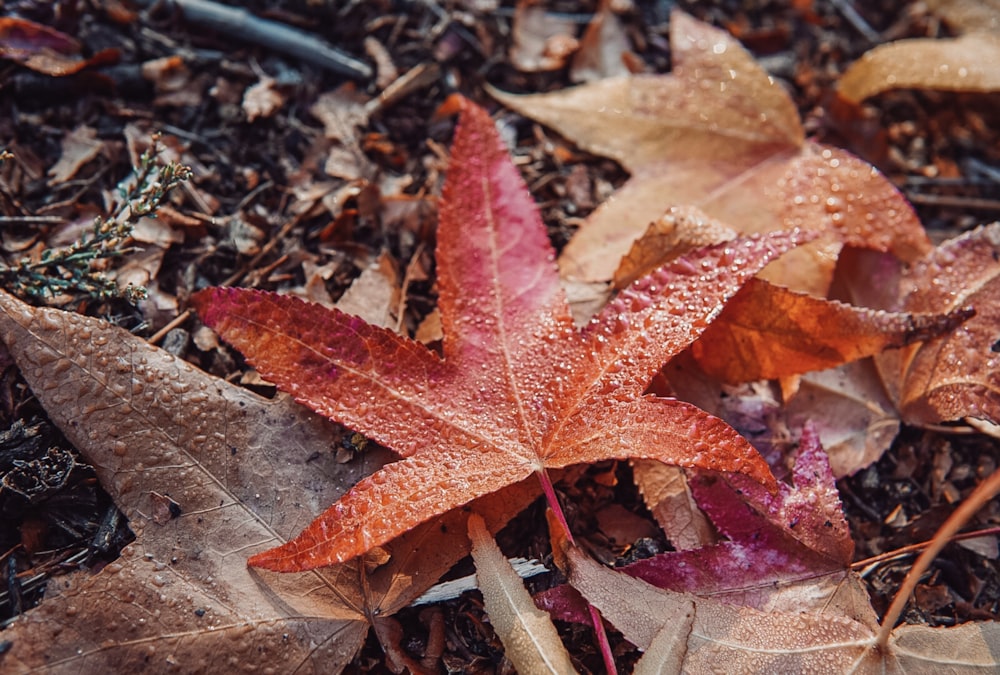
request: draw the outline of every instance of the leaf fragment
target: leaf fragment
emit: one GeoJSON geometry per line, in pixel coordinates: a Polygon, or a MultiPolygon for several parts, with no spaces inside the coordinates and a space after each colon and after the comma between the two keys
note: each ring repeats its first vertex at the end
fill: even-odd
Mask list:
{"type": "Polygon", "coordinates": [[[577,673],[549,615],[536,607],[522,580],[502,553],[479,515],[471,514],[468,521],[469,536],[472,543],[472,554],[476,567],[477,584],[483,595],[485,608],[490,621],[504,645],[506,655],[520,673],[577,673]]]}

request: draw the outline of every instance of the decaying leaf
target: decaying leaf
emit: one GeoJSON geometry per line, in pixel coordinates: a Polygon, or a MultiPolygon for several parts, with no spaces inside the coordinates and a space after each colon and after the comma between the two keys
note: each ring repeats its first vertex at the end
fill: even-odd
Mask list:
{"type": "Polygon", "coordinates": [[[318,411],[390,447],[403,457],[360,482],[293,542],[251,559],[251,564],[276,570],[297,571],[349,560],[444,512],[549,469],[613,458],[637,457],[721,471],[740,471],[773,486],[773,478],[756,451],[728,426],[687,403],[642,394],[652,377],[668,359],[690,343],[732,295],[770,259],[799,241],[799,234],[778,234],[742,240],[697,252],[659,270],[622,291],[582,332],[574,327],[553,263],[554,255],[537,210],[486,112],[468,103],[458,126],[437,236],[439,307],[444,334],[443,358],[418,343],[345,314],[278,295],[235,289],[209,289],[192,298],[204,321],[245,354],[263,376],[318,411]]]}
{"type": "Polygon", "coordinates": [[[104,50],[86,59],[80,56],[81,43],[73,37],[44,25],[18,17],[0,17],[0,58],[12,60],[38,72],[55,77],[70,75],[89,67],[109,64],[118,60],[118,51],[114,49],[104,50]]]}
{"type": "Polygon", "coordinates": [[[823,239],[793,252],[768,268],[764,277],[782,285],[824,296],[841,242],[890,251],[908,260],[928,250],[930,244],[911,209],[891,184],[871,166],[841,150],[806,141],[793,101],[730,35],[675,11],[670,22],[673,74],[611,78],[554,93],[526,96],[494,93],[506,106],[552,127],[589,151],[616,159],[633,174],[629,182],[588,218],[561,255],[560,270],[566,278],[590,281],[607,281],[634,240],[671,206],[691,204],[746,234],[801,227],[825,233],[823,239]]]}
{"type": "Polygon", "coordinates": [[[898,433],[900,421],[893,402],[888,398],[871,359],[865,359],[832,369],[806,374],[800,379],[797,391],[784,407],[783,416],[790,428],[798,428],[809,420],[815,425],[823,446],[826,451],[835,477],[850,475],[878,460],[890,446],[898,433]]]}
{"type": "MultiPolygon", "coordinates": [[[[373,451],[350,464],[338,464],[332,450],[340,431],[283,396],[271,401],[205,374],[181,360],[106,322],[56,310],[31,308],[8,295],[0,293],[0,332],[25,378],[51,418],[96,469],[99,479],[127,516],[137,539],[118,560],[95,574],[82,571],[52,583],[41,606],[18,618],[2,635],[10,647],[0,657],[3,672],[164,672],[174,668],[187,672],[229,672],[270,667],[284,672],[327,673],[340,671],[364,641],[370,616],[389,615],[413,600],[468,550],[463,513],[455,511],[452,522],[414,530],[390,548],[390,561],[368,572],[361,563],[296,575],[279,575],[246,568],[246,555],[286,540],[358,479],[386,461],[385,452],[373,451]],[[158,518],[158,504],[168,498],[180,512],[176,517],[158,518]]],[[[532,485],[508,514],[514,513],[538,493],[532,485]]],[[[495,503],[483,507],[495,517],[502,512],[495,503]]]]}
{"type": "Polygon", "coordinates": [[[673,654],[681,660],[681,673],[717,673],[723,663],[727,672],[763,673],[767,672],[878,673],[986,673],[1000,668],[1000,622],[969,623],[953,628],[931,628],[923,626],[902,626],[894,630],[885,650],[874,650],[877,628],[870,615],[860,620],[835,612],[761,611],[753,608],[735,606],[689,594],[665,591],[600,565],[563,541],[558,543],[563,554],[556,556],[573,586],[639,649],[661,648],[660,641],[680,646],[673,654]],[[682,635],[677,627],[691,626],[682,635]]]}
{"type": "Polygon", "coordinates": [[[478,586],[483,595],[485,608],[491,623],[503,643],[506,655],[520,673],[576,673],[569,656],[550,617],[536,606],[520,578],[496,544],[480,516],[473,514],[469,518],[469,536],[472,543],[472,555],[476,565],[478,586]]]}

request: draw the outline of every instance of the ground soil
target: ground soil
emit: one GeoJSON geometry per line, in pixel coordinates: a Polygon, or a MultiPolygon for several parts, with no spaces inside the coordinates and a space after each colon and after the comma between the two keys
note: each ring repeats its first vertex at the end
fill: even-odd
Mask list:
{"type": "MultiPolygon", "coordinates": [[[[194,190],[176,190],[165,218],[184,235],[171,243],[148,281],[159,307],[76,296],[61,299],[75,310],[101,316],[154,341],[216,374],[269,391],[249,377],[239,355],[224,348],[201,349],[197,341],[199,323],[184,312],[191,291],[229,280],[266,289],[305,288],[317,283],[335,301],[382,250],[403,266],[416,257],[432,275],[433,222],[413,215],[390,220],[374,216],[391,177],[401,194],[417,200],[438,190],[453,121],[434,114],[451,93],[461,93],[497,112],[557,248],[565,244],[582,217],[628,176],[613,162],[583,153],[550,131],[499,108],[483,89],[486,84],[514,92],[550,91],[569,86],[568,68],[525,74],[510,64],[512,2],[491,2],[260,0],[243,4],[260,16],[296,25],[371,63],[376,53],[402,74],[413,68],[437,68],[418,89],[383,106],[354,140],[371,173],[351,191],[335,191],[351,181],[327,178],[313,148],[323,129],[309,111],[321,94],[342,88],[351,79],[215,31],[193,27],[163,3],[135,15],[113,0],[13,0],[1,10],[77,36],[86,56],[111,48],[118,62],[58,79],[0,60],[0,147],[16,153],[18,169],[4,168],[0,180],[3,255],[9,263],[30,251],[63,243],[80,220],[105,209],[116,185],[131,172],[125,128],[158,129],[182,142],[195,166],[194,190]],[[60,156],[63,136],[85,124],[103,144],[99,157],[62,182],[48,181],[45,172],[60,156]],[[244,90],[267,76],[283,103],[251,122],[240,102],[244,90]],[[334,207],[295,211],[294,192],[323,178],[339,196],[334,207]],[[141,75],[140,65],[180,56],[185,65],[161,61],[152,82],[141,75]],[[175,75],[183,86],[171,89],[167,80],[175,75]]],[[[932,237],[939,240],[995,218],[1000,207],[1000,116],[996,95],[893,91],[867,102],[863,116],[847,125],[831,114],[832,84],[844,68],[873,45],[833,1],[747,0],[676,3],[697,17],[731,30],[793,95],[811,136],[856,151],[883,171],[915,204],[932,237]]],[[[12,367],[5,363],[0,396],[0,470],[9,474],[19,463],[46,458],[49,482],[30,496],[6,486],[0,494],[0,591],[4,591],[1,621],[41,601],[46,578],[79,565],[98,566],[112,557],[130,535],[91,472],[51,427],[12,367]]],[[[998,465],[1000,445],[988,437],[906,428],[882,461],[839,483],[860,560],[929,538],[958,502],[998,465]]],[[[905,620],[942,626],[1000,614],[1000,571],[996,559],[950,544],[921,585],[905,620]]],[[[448,639],[442,661],[448,672],[511,672],[475,594],[428,609],[400,613],[407,650],[422,657],[431,625],[443,625],[448,639]]],[[[595,514],[613,500],[644,516],[625,465],[591,467],[570,490],[574,527],[601,549],[595,514]]],[[[667,28],[671,2],[639,1],[623,15],[637,52],[650,72],[670,69],[667,28]]],[[[881,40],[946,34],[948,30],[919,4],[884,1],[858,8],[881,40]]],[[[545,559],[548,547],[540,505],[514,521],[499,538],[507,553],[545,559]]],[[[913,557],[903,557],[865,570],[875,607],[884,610],[913,557]]],[[[435,303],[432,276],[411,282],[403,327],[414,331],[435,303]]],[[[581,668],[602,670],[588,631],[563,625],[564,636],[581,668]]],[[[372,638],[351,669],[355,672],[387,672],[380,646],[372,638]]],[[[585,24],[597,2],[547,2],[549,9],[585,24]]],[[[351,84],[358,96],[374,97],[383,87],[364,77],[351,84]]],[[[978,517],[976,527],[998,523],[1000,508],[995,502],[978,517]]],[[[618,638],[614,643],[627,663],[630,647],[618,638]]]]}

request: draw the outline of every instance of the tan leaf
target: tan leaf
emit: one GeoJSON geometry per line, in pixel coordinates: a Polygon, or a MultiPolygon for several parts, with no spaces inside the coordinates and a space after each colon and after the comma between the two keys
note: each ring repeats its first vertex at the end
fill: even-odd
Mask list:
{"type": "Polygon", "coordinates": [[[623,58],[630,50],[629,40],[622,22],[610,7],[612,3],[604,1],[588,25],[579,43],[579,48],[572,60],[570,71],[570,79],[574,82],[586,82],[629,73],[623,58]]]}
{"type": "Polygon", "coordinates": [[[48,170],[49,179],[48,185],[53,186],[61,184],[74,177],[80,168],[95,158],[102,150],[104,143],[96,138],[96,130],[85,125],[81,125],[66,135],[62,141],[62,153],[58,162],[48,170]]]}
{"type": "Polygon", "coordinates": [[[661,649],[660,640],[679,646],[674,656],[682,656],[681,670],[685,673],[717,673],[722,663],[726,672],[921,673],[954,672],[994,672],[1000,665],[995,649],[1000,642],[1000,622],[969,623],[955,628],[930,628],[922,626],[903,626],[894,630],[884,651],[874,650],[877,626],[833,611],[818,613],[765,611],[725,604],[692,595],[665,591],[602,566],[563,543],[564,564],[570,583],[634,644],[641,649],[661,649]],[[671,627],[691,625],[685,634],[671,627]]]}
{"type": "Polygon", "coordinates": [[[650,224],[644,233],[634,242],[614,273],[613,286],[619,289],[624,288],[637,279],[665,263],[696,249],[730,240],[739,235],[735,229],[709,216],[698,208],[691,206],[675,206],[650,224]]]}
{"type": "Polygon", "coordinates": [[[648,508],[670,542],[678,550],[688,550],[712,544],[716,541],[714,530],[693,499],[682,469],[651,460],[632,460],[634,480],[648,508]]]}
{"type": "Polygon", "coordinates": [[[548,94],[516,96],[495,92],[495,96],[509,107],[550,126],[589,151],[616,159],[633,174],[629,182],[590,216],[564,250],[559,264],[564,278],[602,282],[611,278],[620,259],[646,228],[672,205],[693,204],[717,220],[737,226],[742,233],[758,233],[799,226],[825,232],[825,238],[799,249],[770,267],[763,276],[792,288],[824,295],[841,242],[892,251],[909,260],[930,248],[924,232],[906,201],[873,167],[843,151],[806,141],[794,105],[788,95],[731,36],[676,11],[670,23],[674,71],[669,75],[618,77],[548,94]]]}
{"type": "Polygon", "coordinates": [[[798,390],[785,406],[784,415],[789,427],[798,428],[807,421],[812,421],[828,454],[834,475],[838,478],[851,474],[874,463],[888,449],[898,433],[900,421],[894,405],[887,396],[871,360],[867,359],[802,376],[798,390]]]}
{"type": "Polygon", "coordinates": [[[263,76],[258,82],[248,87],[244,93],[242,101],[242,107],[249,123],[261,118],[269,118],[284,105],[285,98],[276,86],[277,82],[274,78],[263,76]]]}
{"type": "Polygon", "coordinates": [[[521,0],[516,6],[512,28],[513,43],[509,53],[511,64],[519,70],[526,72],[548,71],[562,68],[578,46],[578,40],[574,37],[577,27],[573,20],[549,11],[544,6],[521,0]]]}

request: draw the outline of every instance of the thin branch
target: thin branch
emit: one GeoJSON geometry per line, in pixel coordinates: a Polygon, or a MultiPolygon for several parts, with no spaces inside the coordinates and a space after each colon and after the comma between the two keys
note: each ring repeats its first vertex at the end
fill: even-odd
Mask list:
{"type": "MultiPolygon", "coordinates": [[[[322,68],[334,71],[355,79],[366,80],[373,76],[372,68],[362,61],[334,47],[324,40],[295,28],[270,20],[262,19],[243,9],[219,4],[208,0],[162,0],[165,5],[176,8],[188,22],[297,58],[322,68]]],[[[160,0],[137,0],[140,5],[148,7],[160,0]]]]}

